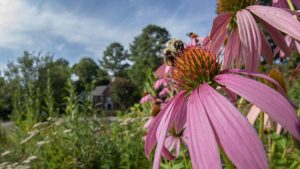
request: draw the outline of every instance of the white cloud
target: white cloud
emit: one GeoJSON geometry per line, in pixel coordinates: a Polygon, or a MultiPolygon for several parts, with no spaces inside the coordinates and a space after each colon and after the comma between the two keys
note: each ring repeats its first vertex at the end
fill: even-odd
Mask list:
{"type": "MultiPolygon", "coordinates": [[[[201,26],[201,23],[207,22],[211,18],[212,14],[206,11],[196,14],[194,9],[192,10],[182,11],[182,8],[193,7],[184,5],[190,5],[184,1],[176,11],[167,11],[170,9],[165,9],[158,4],[151,6],[147,5],[143,5],[143,1],[134,4],[135,6],[134,11],[129,11],[131,17],[125,16],[116,16],[125,18],[121,23],[116,23],[104,17],[90,17],[79,13],[71,12],[61,8],[59,10],[51,7],[44,6],[41,8],[25,0],[0,0],[0,48],[12,50],[22,53],[23,50],[36,51],[42,50],[46,52],[49,51],[61,54],[59,57],[64,56],[63,52],[69,50],[67,43],[76,44],[83,53],[77,55],[82,55],[91,54],[99,57],[106,46],[113,41],[117,41],[128,47],[129,42],[140,33],[142,28],[148,24],[153,23],[166,27],[170,32],[174,36],[181,38],[185,37],[185,34],[190,31],[195,31],[202,34],[206,34],[210,25],[201,26]],[[57,39],[62,39],[62,41],[57,41],[57,39]]],[[[0,67],[3,67],[3,63],[1,63],[0,67]]],[[[68,56],[69,58],[73,56],[68,56]]]]}
{"type": "Polygon", "coordinates": [[[62,38],[68,42],[77,44],[83,47],[90,52],[97,53],[105,41],[109,41],[114,38],[118,37],[122,41],[126,41],[131,34],[126,34],[124,35],[122,31],[114,29],[112,25],[100,19],[82,17],[74,13],[70,13],[66,11],[55,11],[51,9],[39,9],[35,6],[32,6],[25,1],[21,0],[1,0],[0,5],[0,47],[12,49],[33,49],[37,48],[47,49],[51,43],[51,36],[56,36],[62,38]],[[41,31],[42,33],[41,37],[35,38],[34,33],[41,31]],[[48,38],[43,36],[49,36],[50,39],[46,39],[48,38]],[[46,40],[46,41],[41,42],[41,40],[46,40]]]}
{"type": "Polygon", "coordinates": [[[6,68],[6,64],[0,62],[0,77],[4,75],[3,73],[5,72],[3,72],[6,68]]]}

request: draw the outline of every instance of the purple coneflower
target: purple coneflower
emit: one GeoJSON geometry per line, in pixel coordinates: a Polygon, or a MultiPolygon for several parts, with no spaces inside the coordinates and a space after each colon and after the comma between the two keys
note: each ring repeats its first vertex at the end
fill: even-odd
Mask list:
{"type": "Polygon", "coordinates": [[[158,89],[162,87],[166,87],[169,83],[170,79],[168,78],[160,78],[162,79],[158,79],[154,84],[154,89],[158,89]]]}
{"type": "Polygon", "coordinates": [[[169,66],[165,64],[163,64],[155,71],[155,76],[156,74],[157,78],[161,79],[163,78],[167,78],[172,70],[172,67],[169,66]]]}
{"type": "Polygon", "coordinates": [[[165,97],[169,95],[171,92],[169,88],[168,87],[164,87],[159,93],[158,95],[161,97],[165,97]]]}
{"type": "Polygon", "coordinates": [[[157,142],[153,166],[154,169],[158,169],[160,165],[161,154],[165,154],[165,140],[170,129],[174,125],[178,132],[181,126],[186,126],[188,142],[188,148],[194,169],[210,169],[221,168],[220,150],[221,148],[237,168],[259,168],[263,169],[268,168],[268,163],[263,146],[254,128],[232,103],[226,98],[218,92],[218,88],[225,88],[243,97],[266,113],[268,113],[271,118],[279,123],[293,135],[300,140],[300,122],[296,115],[295,111],[285,97],[268,86],[254,80],[242,76],[239,74],[251,75],[251,77],[260,77],[272,82],[279,88],[281,87],[272,79],[265,75],[256,73],[250,73],[235,69],[220,71],[221,66],[214,55],[210,52],[195,46],[189,46],[176,58],[172,74],[179,91],[162,109],[160,112],[150,124],[146,138],[145,149],[145,153],[149,157],[154,146],[157,142]]]}
{"type": "Polygon", "coordinates": [[[149,93],[145,93],[143,97],[140,99],[140,103],[142,104],[147,102],[151,102],[155,100],[155,98],[149,93]]]}
{"type": "Polygon", "coordinates": [[[218,15],[214,20],[210,36],[210,42],[208,46],[215,54],[219,53],[222,46],[224,45],[224,54],[223,67],[227,68],[233,65],[238,67],[244,65],[246,66],[246,69],[256,71],[257,68],[260,62],[260,56],[263,55],[268,62],[272,64],[272,50],[264,33],[265,30],[271,36],[274,41],[285,53],[289,53],[289,49],[284,40],[282,33],[289,35],[295,39],[300,41],[300,24],[298,20],[293,17],[293,14],[297,14],[297,13],[288,9],[258,5],[256,0],[218,0],[218,6],[217,11],[218,15]]]}

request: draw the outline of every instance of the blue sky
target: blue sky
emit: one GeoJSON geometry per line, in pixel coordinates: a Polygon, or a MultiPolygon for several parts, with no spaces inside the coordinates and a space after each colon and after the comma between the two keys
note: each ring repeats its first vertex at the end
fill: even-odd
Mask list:
{"type": "Polygon", "coordinates": [[[47,0],[0,0],[0,70],[5,68],[5,65],[10,61],[15,61],[17,57],[22,56],[24,49],[33,52],[37,52],[42,51],[44,54],[48,52],[53,53],[55,58],[65,58],[72,64],[80,60],[81,57],[88,56],[97,60],[101,59],[103,50],[112,42],[120,42],[127,49],[133,38],[141,33],[142,28],[149,24],[155,24],[167,28],[172,37],[180,38],[187,41],[186,33],[193,31],[203,36],[207,35],[211,26],[212,21],[215,16],[215,7],[216,1],[212,0],[168,0],[164,1],[154,0],[47,0]]]}

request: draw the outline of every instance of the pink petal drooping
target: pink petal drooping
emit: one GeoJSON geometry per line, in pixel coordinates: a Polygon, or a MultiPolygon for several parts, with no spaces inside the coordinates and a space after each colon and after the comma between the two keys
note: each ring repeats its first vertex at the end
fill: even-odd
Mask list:
{"type": "Polygon", "coordinates": [[[268,163],[264,149],[262,144],[255,130],[243,115],[238,111],[236,107],[231,104],[225,97],[220,94],[214,89],[206,84],[204,84],[199,87],[200,98],[206,112],[209,118],[209,120],[213,128],[218,141],[231,161],[232,161],[237,168],[247,168],[264,169],[268,168],[268,163]]]}
{"type": "Polygon", "coordinates": [[[187,112],[187,121],[188,139],[188,143],[189,151],[191,158],[194,169],[221,169],[221,161],[215,136],[211,125],[208,118],[206,110],[205,110],[199,97],[199,90],[194,90],[190,96],[188,101],[187,112]]]}
{"type": "Polygon", "coordinates": [[[288,12],[280,8],[272,7],[257,5],[253,5],[246,8],[248,9],[260,18],[274,27],[283,32],[293,37],[298,40],[300,40],[300,22],[296,19],[288,12]]]}
{"type": "Polygon", "coordinates": [[[231,13],[225,13],[216,17],[213,22],[213,26],[210,35],[210,39],[212,43],[210,46],[211,49],[214,54],[218,54],[220,49],[227,34],[227,26],[229,22],[232,15],[231,13]]]}
{"type": "Polygon", "coordinates": [[[247,69],[252,71],[256,71],[258,67],[260,61],[261,47],[261,37],[260,32],[257,26],[256,22],[249,11],[244,9],[239,11],[238,11],[236,16],[237,18],[238,28],[241,44],[241,46],[243,54],[245,64],[247,69]]]}
{"type": "Polygon", "coordinates": [[[271,118],[279,123],[299,140],[300,140],[300,121],[296,115],[296,113],[293,107],[285,97],[268,86],[254,80],[237,75],[229,74],[221,74],[216,76],[216,81],[222,85],[226,86],[229,89],[243,97],[247,100],[255,105],[265,112],[268,113],[271,118]]]}
{"type": "Polygon", "coordinates": [[[224,51],[224,55],[223,68],[227,68],[235,61],[237,57],[241,57],[243,55],[240,52],[240,41],[238,31],[234,30],[230,35],[228,39],[228,42],[226,46],[224,51]]]}

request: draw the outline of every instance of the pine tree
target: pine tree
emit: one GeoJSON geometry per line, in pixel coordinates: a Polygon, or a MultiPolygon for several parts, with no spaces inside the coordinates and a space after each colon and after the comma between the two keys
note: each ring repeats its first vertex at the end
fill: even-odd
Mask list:
{"type": "Polygon", "coordinates": [[[120,43],[114,42],[109,45],[103,53],[103,57],[100,63],[104,70],[105,70],[113,74],[114,77],[122,77],[126,76],[126,70],[129,66],[128,62],[127,64],[126,62],[128,58],[128,54],[126,50],[124,50],[124,48],[120,43]]]}
{"type": "Polygon", "coordinates": [[[143,87],[143,84],[146,78],[146,73],[149,69],[149,71],[153,71],[159,67],[162,63],[162,51],[166,42],[169,40],[170,36],[166,29],[155,25],[149,25],[144,28],[141,34],[135,38],[133,42],[130,46],[130,60],[134,63],[130,70],[129,75],[130,78],[138,90],[140,95],[143,87]]]}

